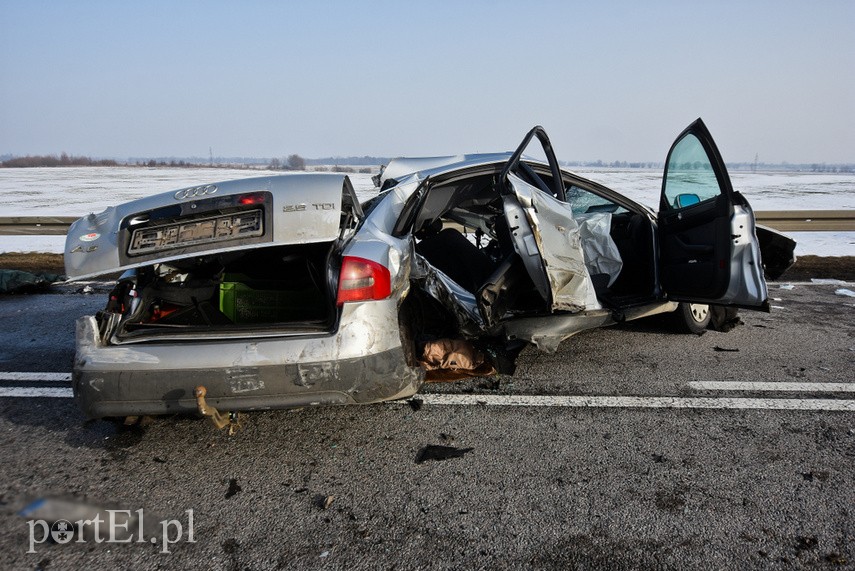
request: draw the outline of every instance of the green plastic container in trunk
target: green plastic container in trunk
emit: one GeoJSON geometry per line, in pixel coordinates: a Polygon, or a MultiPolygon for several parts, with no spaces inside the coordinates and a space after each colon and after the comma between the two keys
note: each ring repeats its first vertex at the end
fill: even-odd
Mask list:
{"type": "Polygon", "coordinates": [[[225,281],[220,284],[219,307],[220,311],[235,323],[239,324],[288,322],[325,319],[326,315],[326,301],[322,293],[316,289],[287,290],[287,284],[271,281],[255,281],[247,283],[235,281],[225,281]]]}

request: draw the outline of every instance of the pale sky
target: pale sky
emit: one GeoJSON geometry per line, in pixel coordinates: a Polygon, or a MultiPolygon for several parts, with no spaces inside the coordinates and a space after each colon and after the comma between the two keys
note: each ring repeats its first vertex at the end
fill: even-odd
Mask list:
{"type": "Polygon", "coordinates": [[[855,2],[848,0],[778,1],[450,2],[263,2],[127,2],[0,0],[0,154],[70,154],[102,157],[157,156],[207,156],[209,147],[219,156],[281,157],[295,152],[307,157],[359,155],[429,155],[510,150],[533,124],[544,125],[561,160],[662,161],[673,138],[698,115],[704,118],[727,161],[804,162],[855,163],[855,2]]]}

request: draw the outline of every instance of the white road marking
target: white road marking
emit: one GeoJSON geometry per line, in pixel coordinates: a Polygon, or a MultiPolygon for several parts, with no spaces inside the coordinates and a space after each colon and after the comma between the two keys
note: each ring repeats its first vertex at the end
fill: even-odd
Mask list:
{"type": "Polygon", "coordinates": [[[814,281],[780,281],[768,282],[769,289],[790,289],[786,287],[781,286],[826,286],[830,285],[837,286],[850,285],[854,282],[833,279],[823,280],[814,278],[814,281]]]}
{"type": "Polygon", "coordinates": [[[683,408],[730,409],[802,410],[839,411],[855,412],[855,400],[803,399],[716,398],[708,397],[642,397],[620,396],[551,396],[529,395],[469,395],[447,394],[425,394],[414,397],[429,405],[466,405],[548,407],[615,408],[683,408]]]}
{"type": "Polygon", "coordinates": [[[0,381],[43,381],[47,382],[60,381],[71,381],[71,373],[41,372],[0,372],[0,381]]]}
{"type": "Polygon", "coordinates": [[[31,398],[35,397],[52,398],[73,398],[72,388],[58,388],[12,387],[2,387],[0,390],[0,397],[21,398],[31,398]]]}
{"type": "Polygon", "coordinates": [[[689,381],[688,387],[699,390],[720,390],[743,391],[776,391],[825,392],[855,392],[855,383],[791,382],[759,382],[737,381],[689,381]]]}
{"type": "MultiPolygon", "coordinates": [[[[469,406],[476,405],[497,406],[617,408],[683,408],[796,410],[855,411],[855,400],[760,398],[636,396],[602,396],[484,395],[421,394],[414,397],[429,405],[452,406],[469,406]]],[[[838,392],[855,392],[855,383],[756,382],[738,381],[690,381],[688,387],[700,390],[769,391],[838,392]]],[[[73,398],[72,388],[63,387],[0,387],[0,397],[19,398],[73,398]]],[[[67,382],[71,380],[71,373],[41,372],[0,372],[0,381],[12,382],[17,381],[67,382]]]]}

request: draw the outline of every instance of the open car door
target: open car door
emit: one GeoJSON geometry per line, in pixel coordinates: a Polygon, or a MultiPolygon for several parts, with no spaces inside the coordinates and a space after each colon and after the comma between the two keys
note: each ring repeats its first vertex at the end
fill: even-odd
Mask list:
{"type": "Polygon", "coordinates": [[[568,311],[575,312],[600,308],[590,276],[586,268],[579,227],[573,216],[571,206],[565,202],[565,191],[559,165],[546,132],[541,126],[535,126],[525,137],[504,167],[500,177],[503,195],[503,206],[516,252],[522,259],[527,271],[550,311],[568,311]],[[550,173],[547,181],[522,159],[522,155],[534,137],[538,139],[546,156],[550,173]]]}
{"type": "Polygon", "coordinates": [[[682,132],[670,149],[666,161],[658,216],[661,284],[670,300],[727,305],[769,311],[767,292],[753,212],[746,199],[733,189],[726,167],[712,138],[702,120],[698,119],[682,132]]]}

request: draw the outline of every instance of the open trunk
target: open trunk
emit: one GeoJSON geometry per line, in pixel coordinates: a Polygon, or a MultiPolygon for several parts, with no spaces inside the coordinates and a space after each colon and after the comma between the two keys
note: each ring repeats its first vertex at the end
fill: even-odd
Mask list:
{"type": "Polygon", "coordinates": [[[107,308],[98,316],[102,337],[115,344],[148,340],[218,338],[322,333],[333,330],[337,318],[336,293],[341,248],[352,236],[364,215],[348,178],[342,175],[290,175],[247,179],[188,188],[128,202],[78,220],[67,234],[65,259],[67,273],[73,280],[126,269],[111,295],[107,308]]]}
{"type": "Polygon", "coordinates": [[[297,333],[319,333],[332,330],[336,321],[335,284],[337,277],[333,270],[339,266],[337,241],[311,244],[273,247],[180,260],[139,268],[124,275],[111,294],[108,306],[101,316],[102,326],[112,323],[113,341],[118,343],[157,339],[182,339],[241,336],[250,332],[255,336],[297,333]]]}

